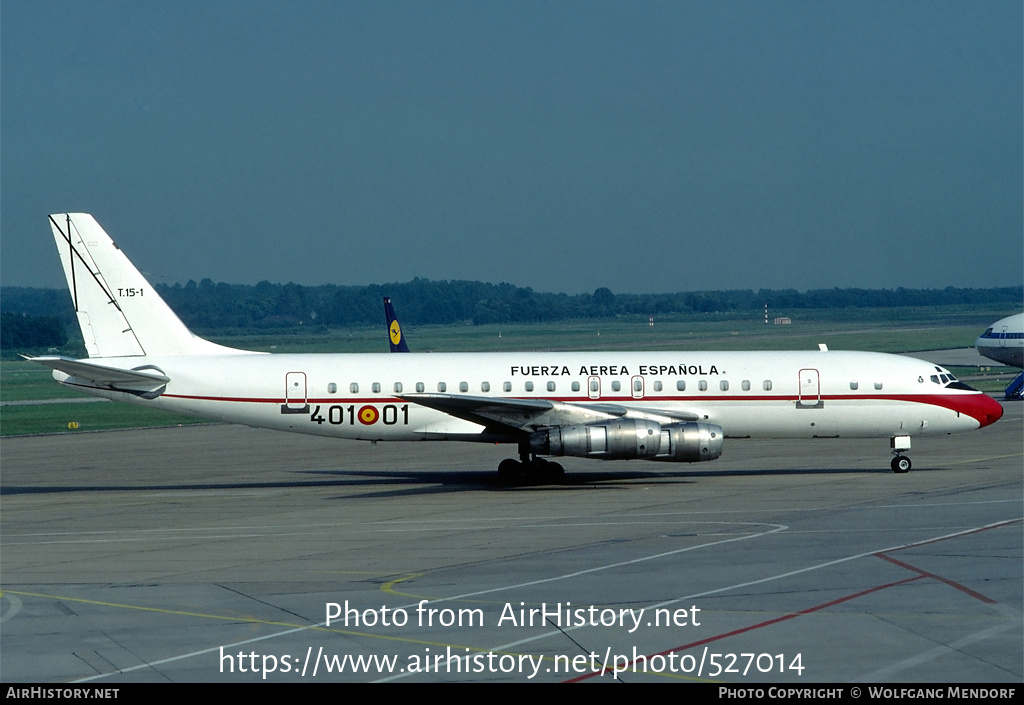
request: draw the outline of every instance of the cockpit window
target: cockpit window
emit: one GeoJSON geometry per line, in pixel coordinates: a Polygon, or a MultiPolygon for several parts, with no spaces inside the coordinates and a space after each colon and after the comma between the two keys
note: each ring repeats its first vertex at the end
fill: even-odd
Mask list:
{"type": "Polygon", "coordinates": [[[955,376],[939,367],[935,367],[938,374],[930,375],[929,379],[933,383],[941,385],[947,389],[955,389],[969,391],[976,391],[971,387],[957,380],[955,376]]]}

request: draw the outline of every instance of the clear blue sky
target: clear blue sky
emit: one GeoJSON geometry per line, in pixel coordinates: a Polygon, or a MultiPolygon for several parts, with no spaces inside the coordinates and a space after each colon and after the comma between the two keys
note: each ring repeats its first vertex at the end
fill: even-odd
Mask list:
{"type": "Polygon", "coordinates": [[[475,279],[573,293],[607,287],[616,293],[751,288],[1007,286],[1024,281],[1022,110],[1022,4],[1017,0],[963,1],[645,2],[302,2],[1,0],[0,25],[0,284],[23,286],[65,285],[45,216],[50,212],[90,211],[153,282],[217,281],[361,284],[430,279],[475,279]]]}

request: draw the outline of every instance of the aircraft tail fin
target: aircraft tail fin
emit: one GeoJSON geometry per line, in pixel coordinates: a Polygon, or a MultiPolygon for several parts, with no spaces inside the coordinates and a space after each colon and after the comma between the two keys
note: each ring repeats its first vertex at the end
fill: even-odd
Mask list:
{"type": "Polygon", "coordinates": [[[388,329],[388,333],[391,352],[394,353],[399,352],[406,353],[410,352],[403,335],[392,303],[389,297],[384,297],[383,300],[388,329]]]}
{"type": "Polygon", "coordinates": [[[48,216],[88,353],[90,358],[125,357],[155,355],[178,355],[240,352],[209,342],[191,333],[90,214],[64,213],[48,216]]]}

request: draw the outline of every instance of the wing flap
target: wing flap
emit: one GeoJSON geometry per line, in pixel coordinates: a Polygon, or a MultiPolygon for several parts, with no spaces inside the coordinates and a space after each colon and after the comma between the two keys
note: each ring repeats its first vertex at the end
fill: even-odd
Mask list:
{"type": "Polygon", "coordinates": [[[697,420],[701,416],[692,412],[617,405],[609,403],[584,404],[569,402],[559,402],[546,399],[476,397],[478,396],[426,393],[400,395],[402,399],[431,408],[492,429],[503,429],[524,432],[532,432],[542,428],[583,425],[619,417],[643,418],[666,423],[697,420]]]}
{"type": "Polygon", "coordinates": [[[653,420],[668,419],[682,421],[695,421],[700,419],[701,415],[694,412],[682,410],[672,410],[648,407],[628,407],[617,404],[607,403],[583,404],[573,403],[572,406],[593,411],[596,413],[605,414],[616,417],[649,418],[653,420]]]}
{"type": "Polygon", "coordinates": [[[554,404],[548,400],[516,399],[500,399],[462,395],[423,393],[399,395],[405,400],[443,412],[488,428],[500,427],[515,430],[532,430],[529,423],[554,409],[554,404]]]}

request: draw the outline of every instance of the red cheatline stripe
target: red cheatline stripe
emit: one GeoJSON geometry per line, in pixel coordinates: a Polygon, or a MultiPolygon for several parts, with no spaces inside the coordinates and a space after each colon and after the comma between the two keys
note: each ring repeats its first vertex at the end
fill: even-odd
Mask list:
{"type": "MultiPolygon", "coordinates": [[[[640,402],[655,403],[678,402],[710,403],[723,402],[797,402],[799,397],[791,395],[782,396],[752,395],[657,396],[649,395],[639,398],[628,396],[602,396],[598,399],[577,396],[561,397],[540,394],[533,396],[507,397],[494,396],[494,400],[542,399],[559,402],[586,404],[596,402],[640,402]]],[[[852,401],[901,401],[909,403],[920,403],[949,408],[955,410],[962,402],[980,395],[968,393],[961,395],[846,395],[842,396],[822,395],[820,400],[837,402],[852,401]]],[[[166,393],[165,397],[197,400],[260,403],[283,403],[283,398],[230,397],[176,394],[166,393]]],[[[328,403],[394,402],[400,398],[394,397],[340,397],[308,398],[309,402],[328,403]]],[[[118,391],[84,385],[74,385],[105,391],[118,391]]]]}

